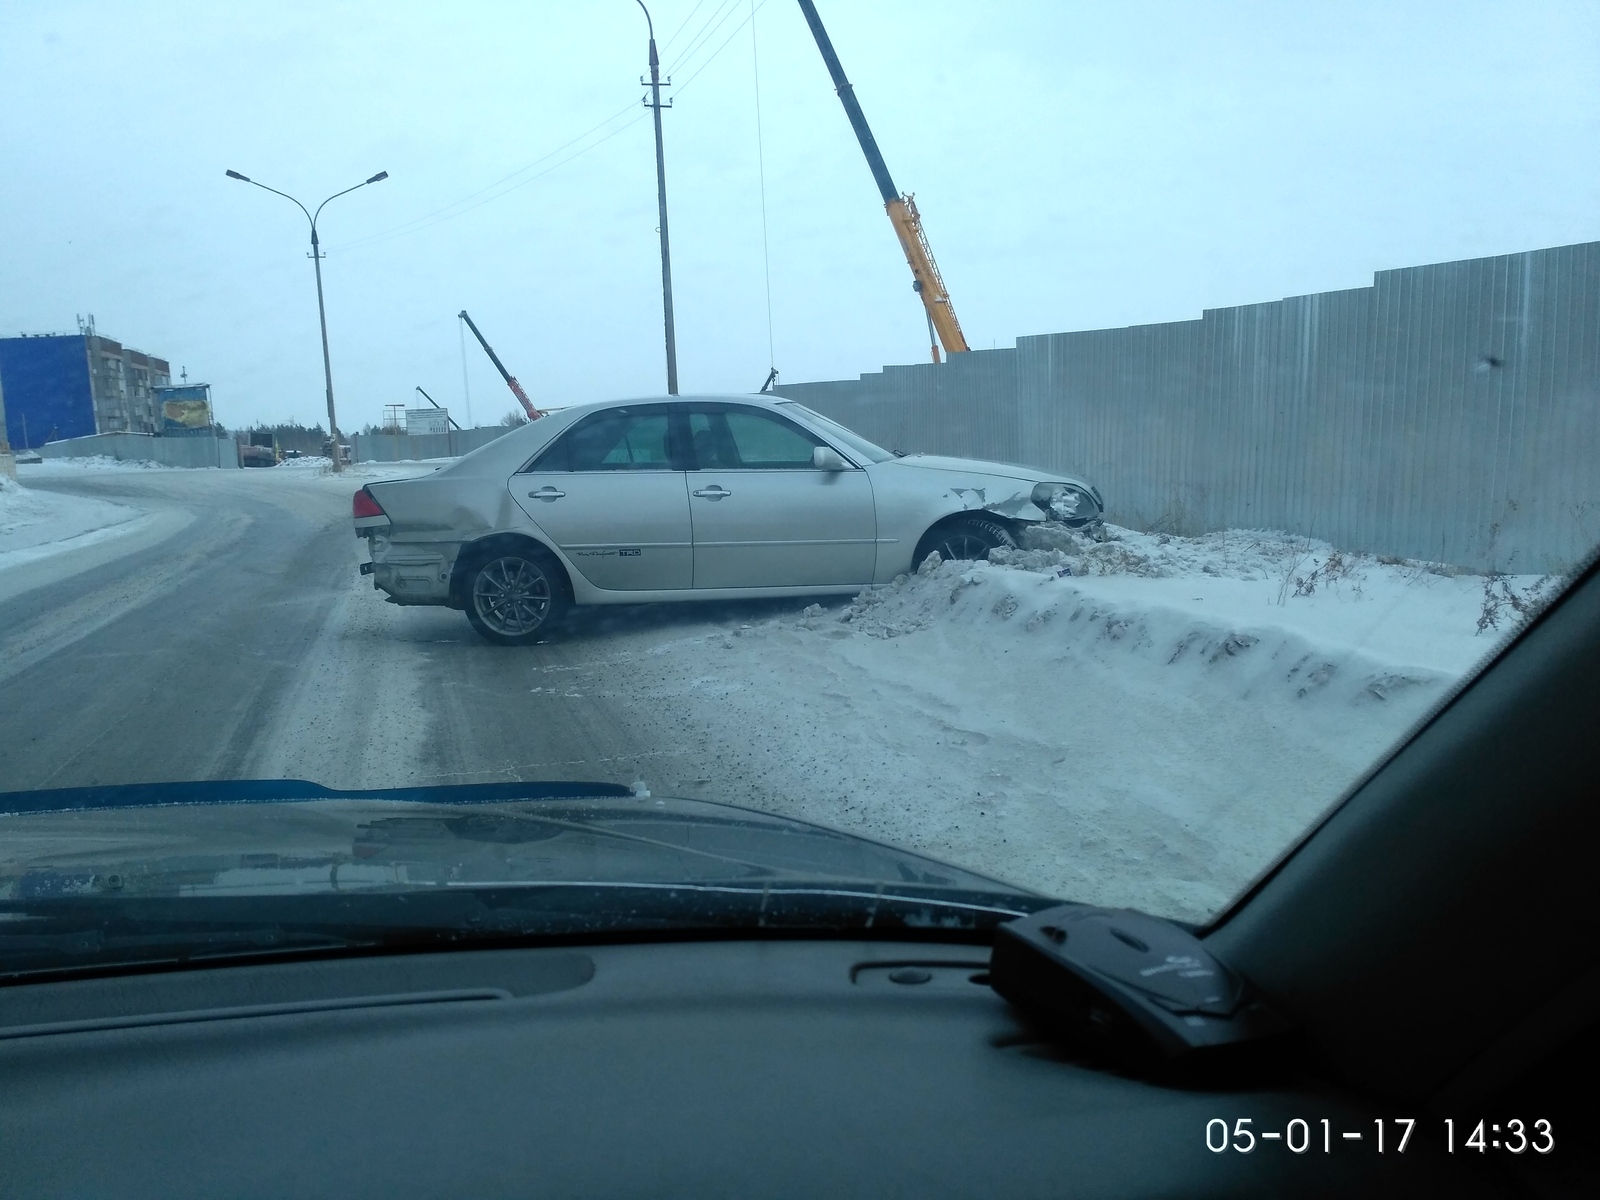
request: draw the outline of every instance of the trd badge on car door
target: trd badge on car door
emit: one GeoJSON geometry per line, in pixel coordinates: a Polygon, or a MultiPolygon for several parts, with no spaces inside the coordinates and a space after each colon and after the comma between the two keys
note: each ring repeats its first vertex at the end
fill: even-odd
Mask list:
{"type": "Polygon", "coordinates": [[[642,555],[642,550],[638,548],[623,548],[618,551],[619,557],[638,557],[642,555]]]}

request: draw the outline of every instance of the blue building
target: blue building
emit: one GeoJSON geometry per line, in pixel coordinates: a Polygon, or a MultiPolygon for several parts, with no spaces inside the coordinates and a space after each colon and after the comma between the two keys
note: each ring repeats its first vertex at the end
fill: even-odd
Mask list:
{"type": "Polygon", "coordinates": [[[111,432],[161,433],[164,418],[154,389],[171,384],[169,362],[131,349],[95,333],[91,324],[82,334],[0,337],[0,393],[4,398],[6,440],[16,449],[35,448],[49,441],[111,432]]]}

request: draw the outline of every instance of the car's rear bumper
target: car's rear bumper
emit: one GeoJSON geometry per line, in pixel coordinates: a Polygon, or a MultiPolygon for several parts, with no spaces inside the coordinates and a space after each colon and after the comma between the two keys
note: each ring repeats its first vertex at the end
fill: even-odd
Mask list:
{"type": "Polygon", "coordinates": [[[449,588],[450,566],[441,555],[410,555],[382,561],[374,561],[361,564],[362,573],[371,575],[375,589],[385,592],[396,603],[411,605],[445,605],[449,603],[449,588]]]}

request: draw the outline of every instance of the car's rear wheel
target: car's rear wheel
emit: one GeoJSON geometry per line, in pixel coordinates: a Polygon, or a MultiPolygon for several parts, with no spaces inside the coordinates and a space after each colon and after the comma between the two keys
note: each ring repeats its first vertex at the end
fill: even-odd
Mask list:
{"type": "Polygon", "coordinates": [[[559,618],[565,607],[565,596],[554,566],[533,551],[507,551],[489,555],[472,568],[466,587],[466,615],[476,631],[488,640],[503,645],[524,645],[538,641],[559,618]]]}
{"type": "Polygon", "coordinates": [[[974,514],[959,517],[938,525],[924,536],[915,553],[914,567],[920,565],[930,553],[938,552],[944,560],[985,560],[991,550],[1004,547],[1013,548],[1017,546],[1017,542],[1008,526],[996,518],[974,514]]]}

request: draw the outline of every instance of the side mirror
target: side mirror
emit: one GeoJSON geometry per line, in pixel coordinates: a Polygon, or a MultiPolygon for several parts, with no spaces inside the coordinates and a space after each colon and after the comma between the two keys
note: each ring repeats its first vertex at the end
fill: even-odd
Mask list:
{"type": "Polygon", "coordinates": [[[813,467],[820,470],[834,472],[849,470],[849,464],[831,447],[819,446],[814,448],[812,458],[813,467]]]}

